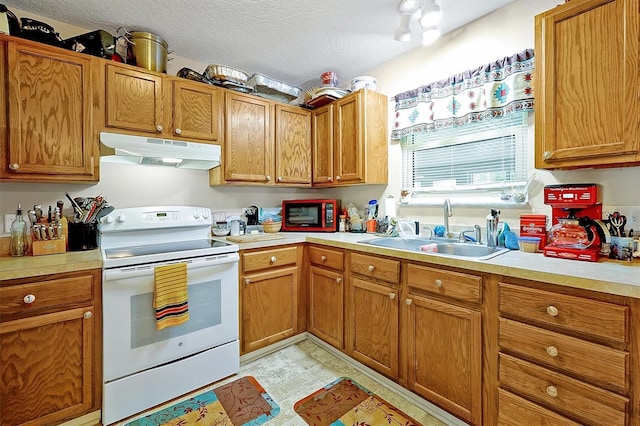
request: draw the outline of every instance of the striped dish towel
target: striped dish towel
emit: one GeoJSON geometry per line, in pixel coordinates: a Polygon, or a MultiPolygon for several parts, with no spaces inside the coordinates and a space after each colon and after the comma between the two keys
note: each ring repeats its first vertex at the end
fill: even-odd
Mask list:
{"type": "Polygon", "coordinates": [[[155,283],[155,288],[153,300],[153,306],[155,310],[156,322],[156,326],[157,330],[161,330],[167,327],[179,325],[186,322],[189,318],[187,283],[187,263],[177,263],[168,265],[160,266],[154,268],[155,283]]]}

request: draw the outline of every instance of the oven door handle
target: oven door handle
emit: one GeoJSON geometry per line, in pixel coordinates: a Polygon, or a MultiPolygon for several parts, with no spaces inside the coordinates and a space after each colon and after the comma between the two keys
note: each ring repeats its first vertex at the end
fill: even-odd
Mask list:
{"type": "Polygon", "coordinates": [[[185,259],[145,265],[137,265],[106,270],[103,271],[103,281],[110,281],[120,279],[133,278],[143,276],[147,276],[153,274],[155,267],[179,263],[187,263],[187,271],[207,267],[212,267],[225,264],[236,263],[240,260],[238,253],[229,253],[231,254],[218,255],[192,259],[185,259]]]}

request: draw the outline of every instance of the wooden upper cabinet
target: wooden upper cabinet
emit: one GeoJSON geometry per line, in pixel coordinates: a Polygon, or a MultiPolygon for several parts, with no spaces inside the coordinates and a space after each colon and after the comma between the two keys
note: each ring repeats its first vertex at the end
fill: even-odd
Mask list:
{"type": "Polygon", "coordinates": [[[317,186],[325,184],[329,184],[333,182],[333,157],[334,141],[333,137],[334,105],[330,104],[312,111],[312,139],[313,143],[312,150],[312,160],[313,164],[312,177],[312,185],[317,186]]]}
{"type": "Polygon", "coordinates": [[[224,179],[228,181],[253,182],[269,183],[272,179],[273,173],[273,145],[271,135],[271,105],[269,101],[253,96],[230,92],[226,92],[225,96],[226,107],[225,122],[224,179]]]}
{"type": "Polygon", "coordinates": [[[0,169],[0,178],[28,181],[77,181],[82,182],[98,180],[98,164],[95,158],[98,144],[93,119],[95,58],[32,42],[10,39],[3,36],[0,40],[1,60],[0,73],[5,84],[1,90],[0,108],[4,108],[7,120],[2,122],[0,156],[3,163],[0,169]]]}
{"type": "Polygon", "coordinates": [[[110,131],[123,131],[127,133],[148,135],[210,143],[221,143],[223,124],[223,107],[224,103],[223,90],[200,83],[175,78],[116,64],[106,64],[105,130],[110,131]]]}
{"type": "Polygon", "coordinates": [[[361,90],[344,97],[332,103],[333,109],[323,108],[313,112],[313,146],[314,158],[313,185],[319,187],[359,184],[386,184],[388,180],[388,133],[387,98],[383,94],[368,90],[361,90]]]}
{"type": "Polygon", "coordinates": [[[535,80],[536,100],[535,129],[535,167],[549,169],[640,164],[638,87],[640,0],[587,0],[567,3],[537,16],[535,20],[535,47],[536,57],[535,80]]]}
{"type": "Polygon", "coordinates": [[[275,109],[275,167],[277,183],[310,184],[311,180],[311,112],[298,107],[276,104],[275,109]]]}

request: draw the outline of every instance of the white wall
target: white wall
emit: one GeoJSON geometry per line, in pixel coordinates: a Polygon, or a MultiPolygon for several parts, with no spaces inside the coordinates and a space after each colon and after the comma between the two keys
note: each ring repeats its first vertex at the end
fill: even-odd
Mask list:
{"type": "MultiPolygon", "coordinates": [[[[168,204],[188,204],[208,206],[215,210],[225,210],[231,213],[238,213],[242,207],[253,205],[264,207],[278,206],[283,198],[333,197],[363,205],[370,199],[379,199],[390,194],[400,199],[400,151],[398,145],[391,143],[389,147],[390,161],[389,186],[379,185],[330,190],[292,189],[249,187],[208,187],[208,172],[110,164],[101,165],[101,182],[94,185],[20,183],[0,182],[0,214],[13,213],[19,202],[28,209],[35,204],[55,205],[56,200],[63,199],[68,206],[64,193],[68,191],[74,196],[94,196],[100,194],[116,207],[168,204]]],[[[558,4],[559,0],[517,0],[512,4],[445,36],[434,45],[417,49],[362,74],[373,75],[378,79],[378,90],[391,98],[396,94],[512,54],[534,46],[533,16],[558,4]]],[[[605,206],[640,206],[640,167],[629,168],[552,172],[537,171],[536,176],[542,184],[591,182],[603,184],[602,198],[605,206]]],[[[451,226],[483,225],[486,210],[480,209],[458,208],[454,205],[454,216],[450,219],[451,226]]],[[[416,218],[426,223],[437,224],[442,222],[442,209],[421,207],[400,207],[398,211],[400,216],[416,218]]],[[[519,214],[532,212],[550,214],[550,209],[543,205],[539,191],[529,209],[503,210],[503,219],[516,227],[519,214]]],[[[65,38],[89,31],[46,18],[12,9],[18,17],[27,16],[49,23],[65,38]]],[[[203,71],[206,65],[175,56],[169,63],[168,74],[174,74],[183,66],[203,71]]],[[[389,102],[390,123],[393,115],[393,102],[389,102]]]]}
{"type": "MultiPolygon", "coordinates": [[[[394,59],[368,72],[378,79],[378,89],[390,98],[397,94],[447,77],[452,75],[534,47],[534,16],[563,2],[558,0],[517,0],[505,7],[441,38],[434,45],[418,48],[394,59]]],[[[542,189],[545,184],[568,183],[597,183],[602,185],[601,196],[605,210],[611,207],[640,211],[640,167],[594,169],[554,172],[536,170],[537,190],[533,195],[528,208],[502,209],[502,219],[508,221],[512,228],[517,228],[520,213],[538,213],[550,215],[551,209],[543,204],[542,189]],[[628,189],[622,190],[622,185],[628,189]]],[[[457,207],[453,204],[454,216],[449,220],[452,226],[484,225],[487,209],[457,207]]],[[[442,224],[442,208],[399,206],[399,215],[415,218],[427,223],[442,224]]],[[[401,187],[400,167],[391,167],[387,192],[399,198],[401,187]]],[[[399,145],[392,141],[389,148],[390,164],[400,164],[401,152],[399,145]]],[[[394,103],[390,101],[390,128],[392,124],[394,103]]],[[[531,136],[530,158],[533,158],[533,132],[531,136]]],[[[640,223],[636,223],[636,229],[640,229],[640,223]]]]}

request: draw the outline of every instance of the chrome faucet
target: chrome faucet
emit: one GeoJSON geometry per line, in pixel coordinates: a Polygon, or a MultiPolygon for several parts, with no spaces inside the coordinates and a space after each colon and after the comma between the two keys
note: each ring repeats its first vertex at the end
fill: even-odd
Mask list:
{"type": "Polygon", "coordinates": [[[444,237],[447,238],[452,238],[452,235],[449,230],[449,217],[453,217],[451,216],[453,215],[450,201],[448,198],[444,200],[443,212],[444,220],[444,237]]]}
{"type": "Polygon", "coordinates": [[[469,232],[474,232],[474,237],[476,245],[477,244],[481,244],[481,229],[479,225],[474,225],[474,229],[468,229],[460,232],[459,237],[460,242],[466,242],[466,236],[465,234],[469,232]]]}

